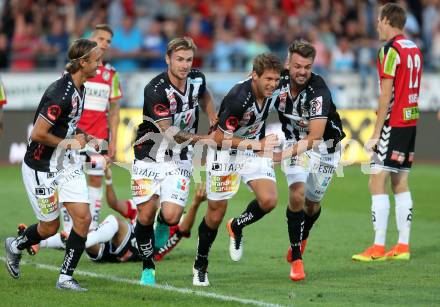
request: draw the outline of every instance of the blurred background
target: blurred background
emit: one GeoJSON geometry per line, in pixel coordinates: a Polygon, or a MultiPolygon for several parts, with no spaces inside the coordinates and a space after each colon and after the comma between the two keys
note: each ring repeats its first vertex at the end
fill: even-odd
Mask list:
{"type": "MultiPolygon", "coordinates": [[[[184,35],[192,37],[198,47],[193,66],[203,70],[218,104],[234,83],[245,78],[251,68],[252,58],[259,53],[270,51],[285,59],[288,45],[295,39],[307,39],[317,48],[314,70],[326,78],[337,106],[341,111],[348,138],[355,140],[351,147],[353,151],[347,159],[358,162],[369,159],[361,148],[371,133],[378,93],[375,60],[380,43],[377,39],[376,29],[378,6],[389,1],[327,0],[158,0],[0,0],[0,76],[5,86],[8,102],[4,107],[5,130],[0,140],[0,161],[12,164],[21,161],[28,132],[31,128],[32,116],[46,87],[62,73],[66,60],[66,53],[70,42],[81,37],[88,37],[95,24],[108,23],[114,30],[113,44],[107,57],[120,73],[124,96],[122,100],[119,160],[129,160],[133,130],[141,117],[139,109],[143,102],[143,88],[153,76],[167,68],[164,59],[167,42],[176,37],[184,35]]],[[[425,161],[439,161],[440,142],[428,139],[440,128],[435,112],[440,109],[440,97],[437,89],[440,83],[440,0],[397,1],[407,8],[408,15],[405,31],[408,37],[416,42],[424,54],[424,69],[420,99],[421,119],[419,129],[416,157],[425,161]]]]}

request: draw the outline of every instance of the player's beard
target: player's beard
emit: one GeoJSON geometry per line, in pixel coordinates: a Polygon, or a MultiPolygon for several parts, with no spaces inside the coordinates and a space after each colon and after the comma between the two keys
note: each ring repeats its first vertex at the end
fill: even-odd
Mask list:
{"type": "Polygon", "coordinates": [[[179,71],[179,69],[175,69],[171,67],[170,66],[170,71],[171,73],[176,79],[181,80],[185,80],[187,78],[189,71],[179,71]]]}

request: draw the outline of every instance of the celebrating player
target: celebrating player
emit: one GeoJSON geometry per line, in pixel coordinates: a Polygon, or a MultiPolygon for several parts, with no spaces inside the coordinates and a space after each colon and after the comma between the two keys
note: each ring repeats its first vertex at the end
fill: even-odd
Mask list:
{"type": "Polygon", "coordinates": [[[143,270],[140,283],[144,285],[155,285],[155,266],[153,258],[154,250],[154,233],[153,224],[156,211],[156,205],[160,197],[161,207],[158,216],[158,225],[175,226],[179,221],[188,197],[190,181],[192,174],[192,162],[193,144],[201,140],[209,140],[210,136],[196,135],[199,116],[199,104],[203,111],[208,115],[211,125],[217,121],[212,97],[206,86],[205,76],[200,71],[191,69],[196,47],[190,38],[184,37],[171,40],[167,46],[166,61],[169,69],[152,79],[146,86],[144,91],[143,122],[139,126],[136,142],[134,147],[135,157],[132,167],[132,190],[133,200],[137,206],[138,214],[135,230],[135,234],[143,262],[143,270]]]}
{"type": "Polygon", "coordinates": [[[232,198],[238,191],[241,177],[255,193],[256,199],[252,200],[242,214],[238,217],[230,220],[227,225],[230,237],[230,255],[233,261],[239,261],[243,253],[242,231],[244,227],[256,222],[275,207],[277,202],[277,193],[272,158],[257,156],[252,149],[265,149],[270,150],[279,144],[277,137],[273,135],[265,136],[265,122],[272,106],[270,98],[278,85],[282,68],[281,59],[270,53],[257,56],[253,62],[253,69],[251,77],[235,85],[229,92],[223,100],[219,112],[219,121],[218,126],[214,133],[214,138],[219,147],[225,139],[233,149],[208,149],[206,168],[207,172],[207,184],[208,206],[206,214],[199,227],[199,236],[197,254],[193,269],[193,286],[209,286],[207,270],[209,250],[216,237],[218,229],[226,212],[228,199],[232,198]]]}
{"type": "Polygon", "coordinates": [[[339,162],[340,158],[340,149],[339,142],[345,135],[342,130],[341,121],[325,81],[318,75],[312,73],[312,69],[316,51],[310,43],[303,41],[294,41],[289,47],[289,69],[283,72],[279,88],[280,90],[276,105],[286,140],[284,152],[283,170],[286,175],[289,188],[289,203],[286,212],[290,245],[287,258],[291,265],[290,278],[294,281],[305,279],[302,257],[310,230],[320,215],[321,209],[320,203],[339,162]]]}
{"type": "MultiPolygon", "coordinates": [[[[119,122],[119,100],[122,96],[118,72],[108,63],[104,63],[101,57],[96,76],[87,80],[85,84],[86,89],[86,93],[84,105],[84,111],[78,124],[79,128],[88,134],[105,142],[101,146],[100,154],[87,156],[87,161],[85,171],[88,176],[88,185],[90,204],[90,209],[92,217],[91,229],[95,229],[99,222],[99,215],[101,208],[101,202],[103,194],[102,179],[104,175],[104,169],[105,161],[102,155],[106,155],[112,160],[115,156],[116,151],[117,129],[119,122]]],[[[110,46],[113,35],[112,29],[107,24],[97,24],[92,34],[90,40],[95,41],[103,53],[103,57],[110,46]]],[[[63,216],[63,219],[68,225],[67,218],[63,216]]],[[[69,225],[64,230],[68,231],[69,225]]]]}
{"type": "Polygon", "coordinates": [[[403,30],[406,20],[406,13],[399,4],[389,3],[381,7],[377,28],[380,40],[387,41],[378,54],[377,65],[380,81],[380,90],[379,103],[374,131],[370,141],[367,145],[375,149],[371,164],[374,172],[370,177],[369,188],[372,195],[372,203],[371,208],[375,237],[373,245],[360,254],[353,255],[352,259],[360,261],[378,261],[388,259],[410,260],[409,241],[413,204],[408,185],[408,175],[413,161],[416,135],[416,127],[419,116],[418,104],[423,62],[422,55],[415,43],[407,39],[403,34],[403,30]],[[395,200],[396,223],[399,235],[397,244],[385,253],[385,243],[390,204],[385,182],[391,177],[391,185],[395,200]]]}
{"type": "Polygon", "coordinates": [[[67,73],[48,87],[43,96],[35,114],[33,127],[22,167],[23,180],[31,205],[39,222],[30,226],[20,235],[16,238],[12,237],[7,238],[5,242],[6,254],[6,267],[13,278],[20,278],[20,270],[19,266],[23,250],[55,234],[59,227],[59,206],[64,205],[73,220],[73,226],[66,244],[66,251],[56,288],[78,291],[85,291],[72,276],[84,249],[86,238],[91,220],[88,202],[88,194],[86,180],[78,153],[78,149],[85,147],[89,137],[82,133],[75,134],[83,108],[84,94],[84,82],[89,78],[95,76],[101,52],[96,43],[85,39],[78,39],[70,47],[68,53],[69,62],[66,67],[67,73]]]}

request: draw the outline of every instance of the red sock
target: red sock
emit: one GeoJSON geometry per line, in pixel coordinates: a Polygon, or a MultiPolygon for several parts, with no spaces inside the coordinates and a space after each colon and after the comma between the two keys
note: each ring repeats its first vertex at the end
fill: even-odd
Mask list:
{"type": "Polygon", "coordinates": [[[131,220],[133,220],[135,219],[137,215],[137,211],[136,207],[133,208],[131,200],[127,200],[126,203],[127,207],[127,211],[125,215],[123,216],[131,220]]]}

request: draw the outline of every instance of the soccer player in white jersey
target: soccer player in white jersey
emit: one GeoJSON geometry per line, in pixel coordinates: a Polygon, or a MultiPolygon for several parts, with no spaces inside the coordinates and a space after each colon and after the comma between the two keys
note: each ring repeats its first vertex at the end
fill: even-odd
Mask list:
{"type": "Polygon", "coordinates": [[[84,95],[84,82],[95,75],[101,53],[96,43],[85,39],[75,41],[70,47],[68,53],[69,62],[66,67],[67,73],[48,87],[43,96],[37,109],[34,119],[34,124],[22,167],[23,180],[31,205],[39,222],[26,228],[24,232],[16,238],[12,237],[7,238],[5,242],[6,254],[6,267],[13,278],[20,278],[20,262],[23,250],[55,234],[60,226],[59,215],[61,205],[65,206],[73,220],[73,226],[66,244],[66,251],[56,288],[77,291],[85,291],[72,276],[84,250],[86,238],[91,220],[86,179],[82,169],[82,163],[77,150],[85,147],[89,137],[81,133],[77,134],[77,125],[83,109],[84,95]]]}

